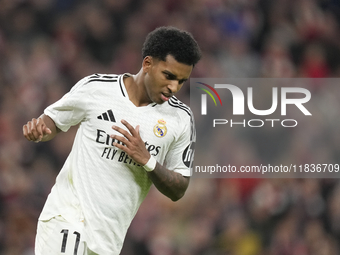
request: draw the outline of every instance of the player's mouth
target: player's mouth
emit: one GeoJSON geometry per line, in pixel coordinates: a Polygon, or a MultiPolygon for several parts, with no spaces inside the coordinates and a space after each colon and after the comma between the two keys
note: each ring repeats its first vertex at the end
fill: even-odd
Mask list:
{"type": "Polygon", "coordinates": [[[161,97],[163,101],[168,101],[172,95],[170,94],[161,93],[161,97]]]}

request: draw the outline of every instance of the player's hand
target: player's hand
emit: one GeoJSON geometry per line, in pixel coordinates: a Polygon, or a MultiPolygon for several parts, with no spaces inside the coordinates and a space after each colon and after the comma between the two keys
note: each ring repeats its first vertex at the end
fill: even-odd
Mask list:
{"type": "Polygon", "coordinates": [[[126,126],[128,130],[128,131],[124,129],[117,126],[113,126],[112,128],[124,136],[114,135],[109,136],[113,139],[119,140],[122,144],[117,143],[113,143],[114,146],[122,150],[128,154],[135,162],[141,165],[145,165],[148,161],[150,157],[150,154],[146,148],[144,142],[141,138],[139,132],[139,125],[138,125],[134,128],[125,120],[121,120],[122,124],[126,126]]]}
{"type": "Polygon", "coordinates": [[[28,123],[23,126],[23,134],[28,141],[40,142],[43,138],[43,137],[52,133],[52,131],[47,127],[45,123],[41,117],[40,117],[37,119],[33,118],[32,120],[27,122],[28,123]]]}

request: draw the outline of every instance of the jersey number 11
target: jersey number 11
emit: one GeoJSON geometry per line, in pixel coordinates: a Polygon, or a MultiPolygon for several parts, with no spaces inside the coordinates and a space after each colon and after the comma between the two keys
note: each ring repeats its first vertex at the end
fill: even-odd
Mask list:
{"type": "MultiPolygon", "coordinates": [[[[66,247],[67,243],[68,235],[69,230],[68,229],[64,229],[60,232],[63,233],[63,237],[61,249],[61,253],[65,253],[66,251],[66,247]]],[[[80,233],[75,231],[76,232],[72,233],[76,235],[76,239],[74,247],[74,251],[73,255],[77,255],[80,239],[80,233]]]]}

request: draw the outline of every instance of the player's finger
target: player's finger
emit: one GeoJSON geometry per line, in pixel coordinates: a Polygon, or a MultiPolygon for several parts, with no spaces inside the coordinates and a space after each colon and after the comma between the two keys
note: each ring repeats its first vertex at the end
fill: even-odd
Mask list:
{"type": "Polygon", "coordinates": [[[44,135],[49,134],[53,133],[52,132],[46,125],[42,118],[38,118],[37,125],[37,130],[40,135],[39,138],[40,141],[42,139],[44,135]]]}
{"type": "Polygon", "coordinates": [[[135,129],[136,132],[139,136],[139,131],[140,127],[138,124],[135,129]]]}
{"type": "Polygon", "coordinates": [[[38,140],[40,141],[42,138],[44,134],[44,129],[45,125],[42,119],[40,118],[39,117],[36,124],[36,128],[38,135],[38,140]]]}
{"type": "Polygon", "coordinates": [[[30,121],[24,126],[26,130],[26,134],[25,136],[29,141],[33,141],[34,138],[33,135],[31,131],[31,121],[30,121]]]}
{"type": "Polygon", "coordinates": [[[136,136],[137,135],[136,131],[132,126],[131,124],[126,121],[127,120],[122,119],[121,122],[123,124],[126,126],[132,135],[132,136],[136,136]]]}
{"type": "Polygon", "coordinates": [[[37,130],[37,124],[36,126],[37,121],[36,119],[32,119],[32,121],[28,122],[28,132],[29,136],[32,141],[37,141],[39,138],[39,134],[37,130]]]}
{"type": "Polygon", "coordinates": [[[35,139],[34,135],[32,129],[33,131],[33,122],[31,121],[30,120],[27,124],[27,136],[29,137],[30,141],[34,141],[35,139]]]}
{"type": "Polygon", "coordinates": [[[130,143],[128,139],[125,137],[117,135],[111,135],[110,137],[113,139],[120,141],[123,145],[126,144],[124,145],[129,146],[130,143]]]}
{"type": "Polygon", "coordinates": [[[38,120],[36,119],[35,118],[32,122],[32,132],[35,139],[35,141],[40,139],[41,136],[42,138],[42,134],[41,125],[38,125],[38,120]]]}
{"type": "Polygon", "coordinates": [[[26,123],[23,127],[23,134],[26,139],[30,141],[31,141],[30,137],[28,135],[28,130],[27,125],[26,123]]]}
{"type": "Polygon", "coordinates": [[[44,134],[50,134],[53,132],[49,129],[51,128],[48,128],[45,124],[44,126],[44,134]]]}
{"type": "Polygon", "coordinates": [[[115,142],[113,142],[112,145],[119,149],[120,149],[128,154],[129,154],[129,150],[127,146],[125,146],[122,144],[115,142]]]}
{"type": "Polygon", "coordinates": [[[124,129],[114,125],[113,127],[112,125],[112,129],[113,129],[118,132],[124,136],[129,140],[131,139],[131,134],[129,132],[124,129]]]}

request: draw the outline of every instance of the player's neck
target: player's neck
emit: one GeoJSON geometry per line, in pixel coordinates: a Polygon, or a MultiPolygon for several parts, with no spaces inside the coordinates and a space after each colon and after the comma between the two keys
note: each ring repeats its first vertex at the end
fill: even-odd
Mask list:
{"type": "Polygon", "coordinates": [[[151,103],[150,99],[148,98],[147,94],[143,85],[143,76],[142,69],[140,72],[135,75],[133,75],[129,77],[124,78],[124,81],[127,92],[130,100],[136,107],[145,106],[151,103]]]}

